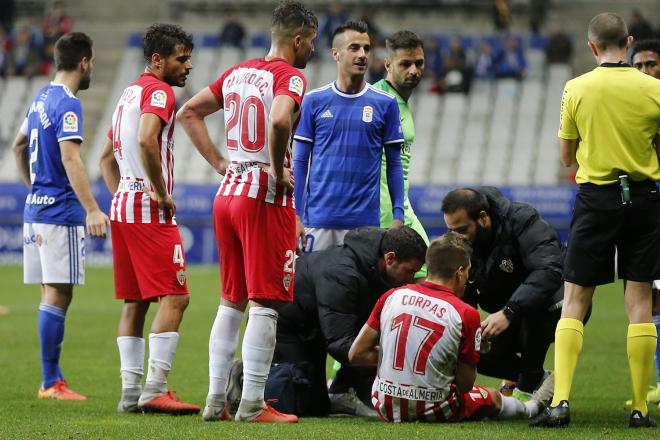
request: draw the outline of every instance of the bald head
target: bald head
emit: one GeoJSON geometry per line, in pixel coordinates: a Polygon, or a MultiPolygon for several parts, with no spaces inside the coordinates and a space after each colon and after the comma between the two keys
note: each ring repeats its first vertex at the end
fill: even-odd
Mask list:
{"type": "Polygon", "coordinates": [[[628,29],[626,23],[620,15],[614,13],[607,12],[596,15],[590,22],[588,29],[588,40],[592,43],[602,52],[611,49],[622,49],[626,47],[628,38],[628,29]]]}

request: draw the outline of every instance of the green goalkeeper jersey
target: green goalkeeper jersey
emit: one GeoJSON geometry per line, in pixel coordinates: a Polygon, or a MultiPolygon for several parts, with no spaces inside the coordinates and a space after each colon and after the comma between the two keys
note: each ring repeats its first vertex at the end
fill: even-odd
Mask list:
{"type": "MultiPolygon", "coordinates": [[[[384,79],[374,84],[373,87],[387,92],[396,97],[399,106],[401,125],[404,137],[404,144],[401,151],[401,161],[403,169],[404,183],[404,209],[405,223],[407,226],[415,215],[410,204],[408,196],[409,184],[408,176],[411,156],[411,148],[415,135],[415,129],[412,114],[407,103],[391,85],[384,79]]],[[[380,219],[381,227],[387,228],[391,226],[393,220],[391,200],[387,183],[386,166],[386,159],[383,151],[380,186],[380,219]]]]}
{"type": "MultiPolygon", "coordinates": [[[[400,112],[401,126],[404,137],[404,144],[401,151],[401,160],[403,169],[404,183],[404,224],[410,227],[414,230],[423,238],[427,245],[429,244],[429,238],[421,223],[416,216],[409,201],[408,194],[409,185],[408,176],[411,157],[411,149],[415,134],[414,124],[412,114],[407,103],[393,87],[384,79],[373,85],[374,87],[387,92],[395,96],[397,100],[400,112]]],[[[386,166],[386,158],[383,151],[381,172],[380,195],[380,226],[383,228],[390,228],[393,222],[392,205],[387,183],[386,166]]],[[[426,264],[415,274],[415,278],[422,279],[427,276],[426,264]]]]}

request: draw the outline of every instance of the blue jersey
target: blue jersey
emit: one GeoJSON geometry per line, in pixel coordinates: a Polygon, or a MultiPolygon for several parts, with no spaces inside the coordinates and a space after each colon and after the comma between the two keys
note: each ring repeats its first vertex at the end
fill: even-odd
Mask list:
{"type": "Polygon", "coordinates": [[[395,97],[368,84],[358,94],[345,94],[333,83],[307,93],[303,99],[300,122],[294,137],[298,144],[303,143],[303,148],[296,148],[294,155],[296,163],[307,163],[310,148],[309,175],[295,178],[299,185],[305,185],[305,192],[296,191],[298,211],[306,227],[348,229],[363,226],[379,226],[380,198],[380,168],[384,148],[394,147],[398,150],[403,142],[397,101],[395,97]]]}
{"type": "Polygon", "coordinates": [[[80,102],[66,86],[52,82],[37,93],[28,110],[20,131],[28,137],[31,190],[27,197],[24,212],[24,222],[29,223],[41,223],[63,225],[85,225],[85,213],[71,186],[62,162],[59,142],[66,140],[82,141],[82,111],[80,102]]]}

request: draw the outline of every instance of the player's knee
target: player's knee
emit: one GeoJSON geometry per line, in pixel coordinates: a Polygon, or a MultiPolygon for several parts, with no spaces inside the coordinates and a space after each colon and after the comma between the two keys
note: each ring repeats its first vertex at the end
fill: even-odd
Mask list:
{"type": "Polygon", "coordinates": [[[166,297],[169,306],[183,313],[187,307],[189,303],[189,294],[183,295],[170,295],[166,297]]]}

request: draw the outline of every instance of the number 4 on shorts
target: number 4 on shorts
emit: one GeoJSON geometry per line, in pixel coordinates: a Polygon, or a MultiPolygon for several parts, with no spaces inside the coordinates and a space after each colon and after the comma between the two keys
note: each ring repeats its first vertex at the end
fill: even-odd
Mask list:
{"type": "Polygon", "coordinates": [[[181,244],[176,244],[175,246],[174,244],[173,263],[177,264],[181,267],[185,266],[184,265],[184,260],[182,246],[181,244]]]}

